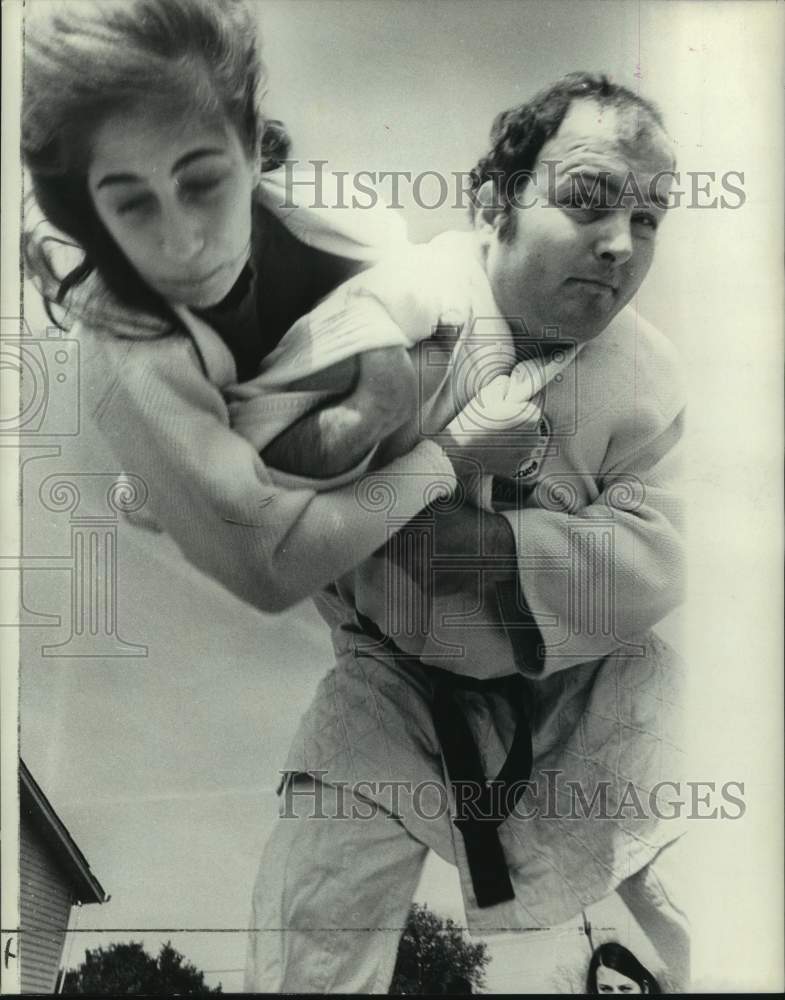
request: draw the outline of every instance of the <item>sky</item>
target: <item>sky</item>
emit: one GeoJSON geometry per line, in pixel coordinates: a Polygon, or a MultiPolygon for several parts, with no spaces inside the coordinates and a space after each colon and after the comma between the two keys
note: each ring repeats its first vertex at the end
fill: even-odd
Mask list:
{"type": "MultiPolygon", "coordinates": [[[[692,630],[701,634],[692,696],[694,757],[697,775],[745,779],[753,805],[745,825],[704,828],[696,835],[694,897],[703,899],[725,881],[729,856],[743,872],[725,925],[696,931],[699,978],[711,986],[732,982],[745,922],[760,920],[771,879],[770,852],[746,849],[777,821],[765,741],[777,738],[767,706],[766,646],[740,652],[732,615],[708,615],[707,604],[727,608],[730,597],[746,621],[756,623],[765,612],[734,589],[734,578],[754,573],[768,552],[769,535],[738,537],[726,526],[748,516],[750,496],[757,519],[766,520],[768,446],[760,433],[745,439],[743,454],[717,452],[717,435],[733,440],[739,415],[758,428],[767,415],[751,397],[733,398],[733,383],[755,360],[744,344],[751,317],[766,316],[766,252],[760,236],[773,196],[761,171],[780,154],[766,124],[783,7],[769,4],[537,2],[276,2],[257,2],[270,78],[267,108],[289,125],[297,158],[327,160],[334,170],[468,170],[482,152],[492,115],[568,70],[597,67],[661,102],[683,169],[747,171],[746,212],[675,212],[664,228],[657,263],[637,302],[642,313],[662,327],[683,352],[694,394],[692,487],[701,500],[693,578],[692,630]],[[726,463],[743,462],[747,488],[738,492],[726,463]],[[723,737],[725,719],[733,718],[737,738],[730,747],[723,737]],[[731,253],[717,253],[717,247],[743,247],[744,265],[731,253]],[[751,662],[752,685],[734,667],[751,662]],[[722,362],[711,348],[722,343],[722,362]]],[[[24,554],[41,558],[40,568],[25,575],[25,601],[33,623],[22,630],[21,745],[25,761],[86,855],[112,901],[77,912],[65,959],[76,965],[84,948],[114,940],[143,940],[153,952],[167,938],[226,989],[239,988],[250,892],[262,846],[276,815],[275,787],[291,733],[331,659],[328,632],[309,604],[274,617],[250,610],[187,565],[164,539],[122,523],[116,526],[118,632],[125,643],[147,648],[143,655],[45,656],[41,647],[66,641],[70,620],[69,515],[45,508],[38,493],[50,474],[113,473],[116,464],[84,416],[77,435],[44,440],[51,449],[24,453],[24,554]],[[35,625],[35,613],[60,616],[61,624],[35,625]]],[[[577,968],[587,953],[576,922],[545,937],[494,941],[489,987],[523,993],[549,980],[555,959],[577,968]]],[[[463,921],[455,872],[432,858],[417,895],[434,909],[463,921]]],[[[404,213],[415,240],[468,222],[457,209],[427,210],[408,204],[404,213]]],[[[596,926],[628,928],[631,917],[613,898],[599,907],[596,926]]],[[[782,373],[776,364],[754,369],[762,400],[782,373]]],[[[766,935],[751,935],[747,950],[767,963],[766,935]]],[[[45,326],[35,302],[28,297],[28,318],[36,332],[45,326]]],[[[52,400],[53,414],[74,404],[63,397],[52,400]]],[[[666,624],[671,638],[680,638],[677,619],[666,624]]]]}

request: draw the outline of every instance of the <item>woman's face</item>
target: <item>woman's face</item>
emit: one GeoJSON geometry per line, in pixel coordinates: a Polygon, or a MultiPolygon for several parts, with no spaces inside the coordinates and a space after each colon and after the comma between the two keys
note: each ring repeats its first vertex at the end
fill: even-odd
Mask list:
{"type": "Polygon", "coordinates": [[[93,136],[87,182],[97,214],[128,260],[149,286],[171,303],[203,308],[219,303],[231,289],[249,257],[251,233],[251,201],[255,171],[233,126],[219,126],[197,115],[178,116],[154,105],[152,109],[140,108],[109,117],[93,136]]]}
{"type": "Polygon", "coordinates": [[[602,994],[641,994],[643,991],[637,982],[617,971],[600,965],[596,971],[597,993],[602,994]]]}

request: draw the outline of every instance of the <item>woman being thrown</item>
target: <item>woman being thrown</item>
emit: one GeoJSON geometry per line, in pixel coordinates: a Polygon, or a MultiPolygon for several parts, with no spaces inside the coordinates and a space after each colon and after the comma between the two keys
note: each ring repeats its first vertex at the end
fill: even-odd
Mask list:
{"type": "MultiPolygon", "coordinates": [[[[254,606],[272,612],[292,605],[353,568],[386,541],[388,529],[383,517],[357,505],[351,484],[319,493],[330,481],[281,489],[256,449],[232,429],[227,399],[254,374],[291,326],[337,286],[404,241],[391,213],[340,213],[291,205],[279,172],[264,174],[286,154],[280,126],[266,127],[258,107],[264,79],[257,53],[254,20],[244,4],[230,0],[135,0],[131,3],[70,3],[33,12],[26,29],[23,154],[43,216],[84,250],[84,261],[57,289],[43,289],[78,320],[92,413],[123,467],[142,476],[150,489],[149,510],[157,524],[174,538],[186,558],[254,606]]],[[[374,399],[374,435],[382,436],[411,414],[411,364],[400,342],[360,356],[343,388],[346,411],[369,397],[365,387],[381,364],[402,377],[374,399]]],[[[411,451],[385,467],[397,476],[399,512],[404,522],[435,498],[448,496],[457,481],[451,460],[435,442],[419,439],[411,451]]]]}
{"type": "MultiPolygon", "coordinates": [[[[35,7],[26,24],[22,152],[43,218],[83,250],[82,263],[59,282],[46,267],[45,239],[34,231],[26,244],[51,307],[63,309],[79,339],[87,409],[125,471],[142,477],[150,494],[142,516],[170,535],[188,560],[243,600],[264,611],[282,610],[343,578],[388,541],[391,524],[379,508],[358,502],[354,480],[370,464],[394,486],[398,528],[433,502],[452,496],[460,456],[483,444],[482,434],[453,442],[451,457],[417,423],[418,382],[409,352],[433,330],[404,308],[400,327],[391,317],[387,284],[381,301],[361,296],[368,310],[347,301],[347,323],[341,323],[340,298],[329,293],[393,250],[399,265],[409,252],[391,213],[339,212],[293,205],[276,165],[287,152],[282,130],[265,124],[258,107],[264,80],[251,12],[237,0],[114,0],[35,7]],[[246,409],[267,398],[266,387],[243,388],[260,373],[284,391],[287,405],[304,401],[324,433],[324,454],[314,456],[311,438],[287,484],[259,454],[285,439],[248,440],[247,429],[274,426],[251,418],[239,433],[246,409]],[[284,335],[324,300],[352,348],[341,357],[294,369],[311,383],[291,393],[286,352],[301,341],[284,335]],[[376,446],[398,430],[398,440],[383,458],[376,446]],[[314,414],[314,392],[325,396],[314,414]]],[[[485,513],[481,528],[492,553],[495,533],[511,535],[503,516],[485,513]]],[[[476,520],[459,510],[449,518],[458,545],[476,520]]],[[[297,430],[297,412],[290,409],[278,430],[297,430]]],[[[384,282],[384,268],[367,280],[384,282]]]]}

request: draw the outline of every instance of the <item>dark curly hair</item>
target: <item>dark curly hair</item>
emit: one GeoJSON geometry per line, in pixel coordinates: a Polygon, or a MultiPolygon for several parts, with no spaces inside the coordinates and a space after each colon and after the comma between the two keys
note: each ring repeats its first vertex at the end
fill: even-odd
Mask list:
{"type": "Polygon", "coordinates": [[[660,984],[651,972],[643,966],[631,951],[617,942],[606,942],[596,948],[592,955],[589,966],[587,976],[586,992],[590,995],[598,995],[597,980],[597,971],[600,966],[611,969],[637,983],[643,993],[655,995],[661,994],[660,984]]]}
{"type": "Polygon", "coordinates": [[[143,282],[99,220],[87,184],[91,136],[108,115],[148,102],[164,100],[169,108],[215,116],[234,127],[250,159],[260,161],[262,170],[278,167],[289,151],[289,139],[281,122],[263,120],[260,109],[266,75],[259,55],[255,19],[242,0],[70,0],[60,5],[42,5],[25,23],[23,76],[22,157],[31,179],[35,198],[46,219],[75,242],[84,255],[81,263],[60,280],[46,253],[27,254],[27,262],[38,274],[40,287],[57,289],[53,300],[62,302],[67,292],[95,270],[117,299],[135,308],[159,314],[167,310],[159,296],[143,282]]]}
{"type": "MultiPolygon", "coordinates": [[[[595,100],[605,107],[637,110],[640,116],[639,134],[647,134],[653,127],[664,129],[664,123],[660,112],[654,104],[621,85],[613,83],[606,75],[575,71],[538,92],[531,100],[499,113],[494,119],[490,133],[491,149],[471,171],[471,189],[474,194],[488,179],[494,182],[494,204],[502,208],[505,214],[499,232],[501,240],[512,236],[514,215],[510,212],[516,177],[522,185],[532,173],[542,148],[558,131],[574,100],[581,99],[595,100]]],[[[476,209],[476,198],[472,203],[472,216],[476,209]]]]}

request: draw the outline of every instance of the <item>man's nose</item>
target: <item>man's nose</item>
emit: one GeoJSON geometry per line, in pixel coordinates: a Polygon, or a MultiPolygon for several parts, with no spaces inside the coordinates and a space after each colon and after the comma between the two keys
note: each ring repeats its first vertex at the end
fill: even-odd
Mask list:
{"type": "Polygon", "coordinates": [[[187,261],[197,256],[204,247],[205,240],[199,221],[195,218],[180,205],[164,205],[161,220],[161,241],[164,252],[174,260],[187,261]]]}
{"type": "Polygon", "coordinates": [[[631,257],[633,249],[630,214],[623,211],[611,211],[603,222],[595,244],[595,254],[602,260],[608,263],[617,265],[622,264],[631,257]]]}

